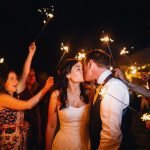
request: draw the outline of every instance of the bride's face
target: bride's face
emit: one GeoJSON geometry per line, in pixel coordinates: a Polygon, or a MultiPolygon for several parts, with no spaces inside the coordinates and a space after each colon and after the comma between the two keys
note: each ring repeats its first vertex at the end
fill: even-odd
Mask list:
{"type": "Polygon", "coordinates": [[[75,64],[72,68],[70,73],[68,74],[67,75],[68,80],[71,80],[72,82],[79,83],[84,82],[83,75],[83,71],[81,62],[79,62],[75,64]]]}

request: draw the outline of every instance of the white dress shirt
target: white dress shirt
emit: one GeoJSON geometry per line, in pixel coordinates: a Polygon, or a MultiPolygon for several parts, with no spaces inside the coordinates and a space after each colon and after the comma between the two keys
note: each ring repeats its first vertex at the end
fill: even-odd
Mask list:
{"type": "MultiPolygon", "coordinates": [[[[122,135],[121,126],[123,110],[125,108],[129,105],[129,94],[128,89],[125,84],[121,81],[115,78],[111,78],[104,86],[101,91],[102,99],[100,107],[100,113],[102,124],[102,129],[100,135],[100,141],[99,150],[118,150],[120,146],[122,139],[122,135]]],[[[97,81],[97,83],[101,84],[105,79],[107,76],[111,74],[111,72],[110,70],[106,70],[100,75],[97,81]]]]}

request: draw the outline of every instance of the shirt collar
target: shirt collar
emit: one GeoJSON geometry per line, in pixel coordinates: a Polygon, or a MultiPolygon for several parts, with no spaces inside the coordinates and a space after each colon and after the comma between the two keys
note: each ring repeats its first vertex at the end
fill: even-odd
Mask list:
{"type": "Polygon", "coordinates": [[[99,77],[97,81],[98,84],[102,84],[103,82],[106,78],[108,76],[113,73],[109,70],[107,70],[103,72],[99,77]]]}

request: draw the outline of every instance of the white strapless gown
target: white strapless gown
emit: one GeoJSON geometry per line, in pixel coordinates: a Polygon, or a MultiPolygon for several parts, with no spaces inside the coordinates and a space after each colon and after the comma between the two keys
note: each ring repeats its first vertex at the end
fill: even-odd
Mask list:
{"type": "Polygon", "coordinates": [[[58,108],[58,114],[60,122],[60,128],[55,137],[54,140],[52,147],[52,150],[87,150],[89,146],[89,133],[88,129],[89,119],[89,109],[90,103],[79,108],[77,108],[70,106],[64,109],[60,110],[58,108]]]}

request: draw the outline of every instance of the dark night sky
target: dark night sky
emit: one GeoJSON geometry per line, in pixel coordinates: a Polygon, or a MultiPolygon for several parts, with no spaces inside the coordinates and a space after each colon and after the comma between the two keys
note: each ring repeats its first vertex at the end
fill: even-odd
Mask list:
{"type": "Polygon", "coordinates": [[[55,17],[48,25],[43,32],[37,42],[37,51],[33,61],[33,66],[38,70],[44,70],[51,74],[56,70],[56,66],[62,54],[60,50],[60,42],[69,43],[71,50],[65,57],[74,57],[78,50],[83,48],[88,49],[92,49],[99,48],[108,49],[100,43],[99,39],[101,35],[103,30],[110,35],[113,40],[114,38],[114,43],[111,44],[111,48],[114,55],[119,54],[119,49],[125,46],[128,48],[131,53],[133,53],[149,46],[150,46],[150,23],[149,6],[146,2],[133,0],[119,1],[120,2],[114,1],[88,0],[54,0],[50,1],[46,0],[12,0],[14,1],[2,0],[0,7],[0,17],[1,21],[0,26],[0,57],[5,57],[7,64],[15,69],[20,71],[28,51],[28,46],[34,39],[37,33],[41,30],[43,25],[42,23],[43,19],[37,11],[38,8],[49,7],[51,4],[54,5],[55,13],[54,12],[55,17]],[[131,46],[134,46],[134,49],[131,49],[131,46]]]}

